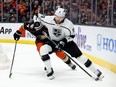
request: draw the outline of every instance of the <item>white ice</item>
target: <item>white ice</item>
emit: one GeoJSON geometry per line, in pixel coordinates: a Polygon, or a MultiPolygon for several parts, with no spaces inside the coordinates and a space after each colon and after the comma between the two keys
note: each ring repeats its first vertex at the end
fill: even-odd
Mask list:
{"type": "MultiPolygon", "coordinates": [[[[2,70],[0,70],[0,87],[116,87],[116,74],[110,71],[109,70],[104,68],[97,65],[94,65],[102,71],[105,77],[104,78],[104,79],[100,81],[96,81],[94,80],[90,77],[82,70],[77,66],[76,70],[71,70],[67,65],[62,62],[62,60],[56,57],[55,54],[50,55],[51,59],[51,61],[55,74],[54,72],[55,79],[53,80],[49,80],[46,76],[46,74],[43,68],[44,66],[44,65],[36,49],[36,47],[35,45],[19,44],[18,43],[16,50],[12,72],[13,73],[11,78],[10,80],[9,75],[10,69],[2,70]]],[[[14,43],[2,43],[2,45],[7,54],[9,59],[12,61],[14,48],[14,43]]]]}

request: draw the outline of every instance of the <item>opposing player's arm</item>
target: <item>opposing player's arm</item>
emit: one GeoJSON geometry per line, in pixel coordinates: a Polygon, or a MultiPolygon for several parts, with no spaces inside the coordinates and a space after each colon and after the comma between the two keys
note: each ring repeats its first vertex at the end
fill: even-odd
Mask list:
{"type": "Polygon", "coordinates": [[[34,20],[40,20],[38,21],[43,22],[43,20],[45,17],[45,15],[39,13],[38,15],[34,17],[34,20]]]}
{"type": "Polygon", "coordinates": [[[19,29],[13,34],[14,40],[18,40],[17,41],[19,40],[21,35],[24,31],[25,30],[29,27],[31,26],[29,26],[32,21],[29,21],[24,23],[23,22],[23,26],[22,24],[19,29]]]}
{"type": "Polygon", "coordinates": [[[22,33],[23,31],[24,33],[24,27],[23,29],[24,25],[23,25],[13,34],[14,40],[18,40],[17,41],[19,40],[22,33]]]}
{"type": "Polygon", "coordinates": [[[38,14],[38,19],[42,24],[46,26],[50,24],[51,25],[53,25],[53,22],[52,24],[50,20],[54,17],[52,16],[46,16],[42,14],[38,14]]]}
{"type": "Polygon", "coordinates": [[[22,24],[19,29],[17,31],[21,33],[25,32],[23,31],[26,30],[31,27],[33,27],[29,25],[31,25],[35,22],[33,20],[29,20],[31,21],[28,21],[24,23],[23,22],[23,26],[22,24]]]}

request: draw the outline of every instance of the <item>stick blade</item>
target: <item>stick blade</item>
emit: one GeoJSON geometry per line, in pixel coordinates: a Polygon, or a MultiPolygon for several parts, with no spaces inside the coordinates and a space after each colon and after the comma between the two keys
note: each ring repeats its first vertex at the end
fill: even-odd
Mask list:
{"type": "Polygon", "coordinates": [[[11,78],[12,74],[13,73],[10,73],[9,78],[11,78]]]}

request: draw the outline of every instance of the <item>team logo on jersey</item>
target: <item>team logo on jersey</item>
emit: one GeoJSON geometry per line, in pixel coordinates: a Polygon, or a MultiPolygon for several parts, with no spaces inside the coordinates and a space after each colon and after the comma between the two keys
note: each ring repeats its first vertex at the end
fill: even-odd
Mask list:
{"type": "Polygon", "coordinates": [[[61,30],[57,29],[53,29],[53,34],[57,37],[59,37],[61,34],[61,30]]]}

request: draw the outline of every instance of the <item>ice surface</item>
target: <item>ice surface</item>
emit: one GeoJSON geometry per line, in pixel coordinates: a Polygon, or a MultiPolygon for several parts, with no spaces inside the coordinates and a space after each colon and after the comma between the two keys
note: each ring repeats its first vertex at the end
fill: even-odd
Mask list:
{"type": "MultiPolygon", "coordinates": [[[[55,54],[50,55],[51,59],[51,61],[55,74],[54,72],[55,79],[53,80],[48,80],[46,76],[46,74],[43,68],[44,67],[43,62],[42,62],[38,53],[36,50],[36,46],[35,45],[19,44],[17,46],[12,72],[13,73],[11,78],[10,80],[9,75],[10,69],[2,70],[0,70],[0,87],[116,87],[116,74],[104,68],[97,65],[94,65],[97,67],[102,71],[105,77],[102,81],[96,81],[91,78],[83,71],[77,66],[77,69],[75,70],[71,70],[67,65],[62,62],[62,60],[56,57],[55,54]]],[[[6,43],[2,43],[2,45],[6,52],[10,60],[12,60],[14,48],[15,45],[12,43],[13,44],[6,43]]]]}

